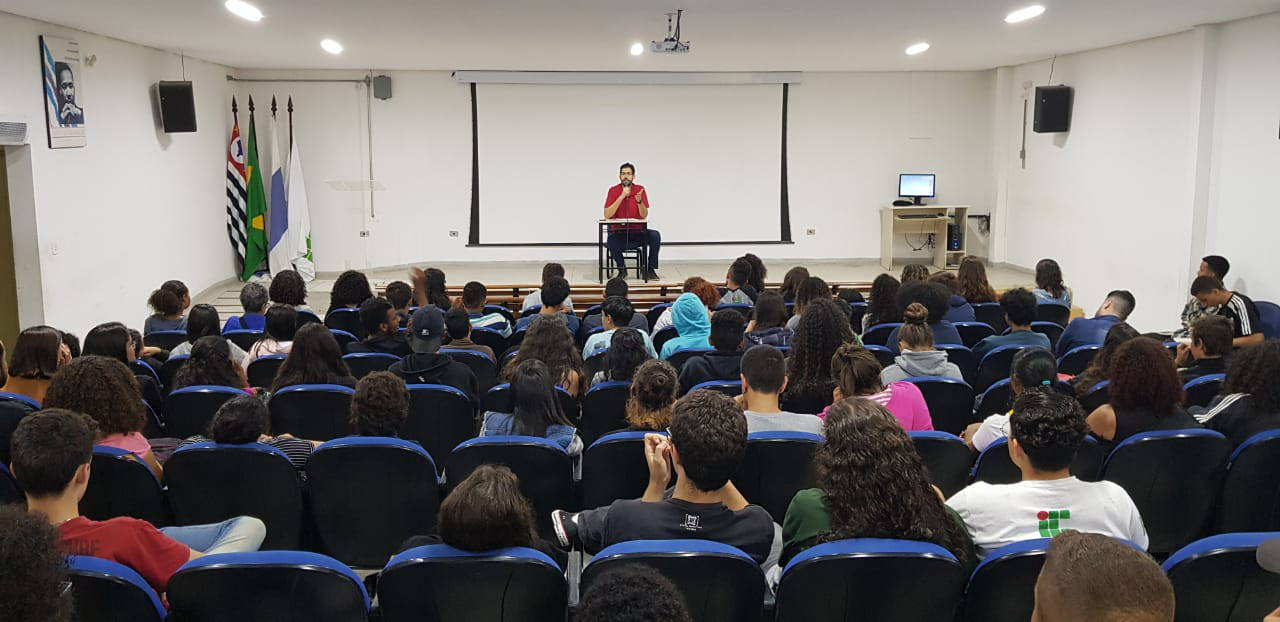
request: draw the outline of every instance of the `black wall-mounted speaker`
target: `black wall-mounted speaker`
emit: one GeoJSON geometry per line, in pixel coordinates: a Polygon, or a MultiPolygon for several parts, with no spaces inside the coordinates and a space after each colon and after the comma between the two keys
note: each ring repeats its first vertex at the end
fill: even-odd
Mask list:
{"type": "Polygon", "coordinates": [[[1035,103],[1033,131],[1039,133],[1066,132],[1070,130],[1074,90],[1072,86],[1058,85],[1056,86],[1035,87],[1035,103]]]}
{"type": "Polygon", "coordinates": [[[192,81],[159,81],[156,86],[160,112],[161,122],[164,132],[169,133],[196,132],[197,128],[192,81]]]}

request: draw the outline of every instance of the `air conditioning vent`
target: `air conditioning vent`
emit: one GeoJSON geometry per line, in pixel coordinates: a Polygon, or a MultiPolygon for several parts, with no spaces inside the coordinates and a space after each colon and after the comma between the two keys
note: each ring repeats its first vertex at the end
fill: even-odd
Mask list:
{"type": "Polygon", "coordinates": [[[15,120],[0,118],[0,145],[27,145],[28,126],[27,122],[15,120]]]}

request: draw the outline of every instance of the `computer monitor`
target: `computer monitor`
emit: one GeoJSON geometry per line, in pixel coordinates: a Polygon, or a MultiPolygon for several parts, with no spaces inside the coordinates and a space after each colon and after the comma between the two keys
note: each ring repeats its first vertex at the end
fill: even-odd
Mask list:
{"type": "Polygon", "coordinates": [[[935,194],[935,174],[900,174],[899,185],[899,197],[912,198],[915,205],[922,205],[922,198],[933,198],[935,194]]]}

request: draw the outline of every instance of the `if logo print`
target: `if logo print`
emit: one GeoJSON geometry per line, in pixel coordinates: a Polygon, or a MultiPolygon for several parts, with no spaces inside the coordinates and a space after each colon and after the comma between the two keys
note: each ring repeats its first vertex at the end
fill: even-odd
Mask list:
{"type": "Polygon", "coordinates": [[[700,528],[700,520],[699,516],[686,514],[685,519],[681,526],[690,531],[698,531],[700,528]]]}
{"type": "Polygon", "coordinates": [[[1046,538],[1055,537],[1061,533],[1062,527],[1061,522],[1071,518],[1070,510],[1065,509],[1061,510],[1041,511],[1037,513],[1039,532],[1041,536],[1046,538]]]}

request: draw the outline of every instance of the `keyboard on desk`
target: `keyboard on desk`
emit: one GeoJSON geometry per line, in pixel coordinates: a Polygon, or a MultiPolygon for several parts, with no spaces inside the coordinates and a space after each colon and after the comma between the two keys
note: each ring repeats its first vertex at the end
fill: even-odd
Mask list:
{"type": "Polygon", "coordinates": [[[940,213],[935,214],[907,214],[897,215],[896,218],[901,219],[932,219],[936,218],[945,217],[940,213]]]}

